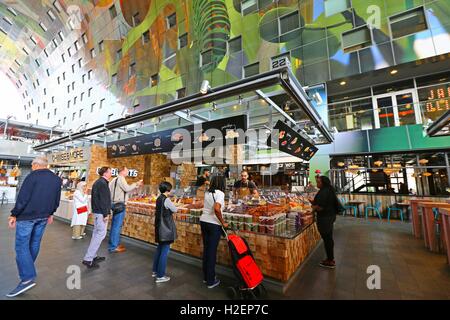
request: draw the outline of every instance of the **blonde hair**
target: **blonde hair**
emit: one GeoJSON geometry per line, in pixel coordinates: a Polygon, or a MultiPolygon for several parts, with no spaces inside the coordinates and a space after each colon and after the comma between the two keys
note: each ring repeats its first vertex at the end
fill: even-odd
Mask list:
{"type": "Polygon", "coordinates": [[[78,190],[82,192],[83,192],[84,187],[87,185],[86,182],[79,182],[77,186],[77,190],[78,190]]]}

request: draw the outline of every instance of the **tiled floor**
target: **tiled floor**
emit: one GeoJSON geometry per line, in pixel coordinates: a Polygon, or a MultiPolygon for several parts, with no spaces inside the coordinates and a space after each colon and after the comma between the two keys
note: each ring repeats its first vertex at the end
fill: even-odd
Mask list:
{"type": "MultiPolygon", "coordinates": [[[[450,299],[450,268],[446,263],[445,256],[428,252],[423,246],[423,242],[412,237],[409,224],[379,222],[374,220],[368,221],[348,217],[338,219],[335,233],[337,270],[325,270],[316,266],[323,256],[323,247],[319,247],[308,261],[285,295],[269,292],[272,299],[450,299]],[[369,276],[365,271],[369,265],[378,265],[381,269],[381,290],[369,291],[365,283],[369,276]]],[[[46,232],[37,265],[38,271],[38,285],[18,299],[200,299],[226,299],[225,286],[233,283],[233,279],[222,278],[223,286],[209,291],[202,283],[201,272],[199,268],[176,261],[170,260],[168,270],[173,279],[168,283],[156,285],[151,277],[152,253],[143,249],[130,247],[126,253],[119,255],[107,255],[105,243],[100,251],[109,259],[97,270],[91,271],[81,268],[81,290],[68,290],[66,284],[69,275],[65,272],[70,265],[79,265],[87,247],[89,239],[75,242],[71,239],[68,225],[56,221],[46,232]]],[[[0,299],[6,299],[4,295],[18,283],[14,254],[14,231],[7,229],[6,220],[8,214],[6,205],[0,211],[0,299]]]]}

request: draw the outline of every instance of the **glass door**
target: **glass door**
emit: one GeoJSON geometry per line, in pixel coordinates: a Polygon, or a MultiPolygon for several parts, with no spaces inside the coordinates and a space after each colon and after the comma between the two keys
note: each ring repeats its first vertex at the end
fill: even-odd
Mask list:
{"type": "Polygon", "coordinates": [[[402,91],[375,96],[374,95],[373,100],[375,111],[376,127],[380,128],[406,125],[421,123],[420,114],[416,109],[418,108],[416,93],[412,90],[402,91]]]}

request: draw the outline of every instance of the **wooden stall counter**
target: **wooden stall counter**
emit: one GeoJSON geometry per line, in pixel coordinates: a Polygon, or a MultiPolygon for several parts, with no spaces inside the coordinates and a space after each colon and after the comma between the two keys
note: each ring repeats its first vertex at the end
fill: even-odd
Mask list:
{"type": "MultiPolygon", "coordinates": [[[[317,245],[321,237],[314,222],[304,226],[291,237],[278,236],[270,234],[264,234],[247,231],[235,231],[247,240],[257,263],[261,269],[262,273],[266,276],[284,283],[288,281],[317,245]]],[[[155,244],[155,237],[154,216],[155,206],[147,203],[128,203],[127,208],[127,213],[121,235],[134,239],[140,240],[148,243],[155,244]]],[[[199,216],[185,216],[177,214],[175,221],[177,229],[178,238],[171,248],[180,253],[195,257],[202,258],[203,248],[201,230],[199,222],[199,216]]],[[[227,266],[231,266],[231,261],[228,246],[225,239],[221,239],[218,250],[218,263],[227,266]]]]}
{"type": "Polygon", "coordinates": [[[418,205],[419,208],[422,208],[422,218],[421,222],[422,222],[425,246],[434,252],[438,252],[438,244],[436,243],[435,220],[435,213],[433,209],[450,209],[450,204],[442,202],[431,202],[425,201],[427,202],[419,202],[418,205]]]}
{"type": "Polygon", "coordinates": [[[444,241],[445,246],[447,254],[447,259],[449,266],[450,264],[450,209],[441,208],[439,211],[441,215],[442,227],[442,238],[444,241]]]}

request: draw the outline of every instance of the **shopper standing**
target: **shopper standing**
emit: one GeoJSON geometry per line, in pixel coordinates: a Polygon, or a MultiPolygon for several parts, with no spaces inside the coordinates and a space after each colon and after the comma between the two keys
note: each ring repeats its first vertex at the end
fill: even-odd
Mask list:
{"type": "Polygon", "coordinates": [[[111,196],[108,184],[111,177],[111,168],[107,167],[102,167],[99,171],[100,178],[95,182],[92,188],[91,201],[92,212],[94,213],[94,228],[91,241],[89,247],[82,263],[89,268],[99,268],[98,262],[104,261],[105,257],[98,257],[97,254],[102,242],[106,236],[107,232],[107,226],[109,217],[111,210],[111,196]]]}
{"type": "Polygon", "coordinates": [[[121,253],[126,251],[125,247],[120,244],[120,236],[123,224],[124,219],[126,214],[126,203],[128,200],[128,193],[138,188],[143,184],[142,180],[137,183],[129,185],[126,180],[129,173],[128,167],[120,167],[118,176],[112,180],[109,184],[113,206],[113,214],[111,228],[110,232],[109,247],[108,249],[110,253],[121,253]],[[116,207],[121,211],[117,212],[114,212],[116,207]]]}
{"type": "Polygon", "coordinates": [[[220,280],[216,278],[215,269],[217,253],[217,248],[223,231],[222,226],[226,228],[228,227],[223,218],[222,211],[225,206],[225,178],[222,176],[214,176],[211,180],[209,189],[205,194],[203,213],[200,219],[203,243],[204,248],[203,255],[203,271],[204,281],[210,289],[216,287],[220,284],[220,280]]]}
{"type": "Polygon", "coordinates": [[[313,200],[311,200],[313,210],[317,213],[317,224],[319,232],[324,242],[327,258],[319,264],[322,267],[334,269],[336,265],[334,257],[334,249],[333,230],[337,215],[340,210],[340,203],[329,178],[325,176],[316,177],[317,185],[319,191],[313,200]]]}
{"type": "Polygon", "coordinates": [[[169,182],[162,182],[159,186],[160,195],[156,202],[155,227],[155,241],[158,245],[154,258],[153,269],[153,277],[156,277],[156,283],[161,283],[170,281],[170,277],[166,276],[166,272],[167,260],[170,249],[170,245],[175,241],[177,236],[175,223],[172,215],[177,212],[177,208],[171,201],[169,198],[172,186],[169,182]]]}
{"type": "Polygon", "coordinates": [[[53,216],[60,204],[61,189],[62,183],[61,179],[48,169],[48,162],[46,157],[38,157],[32,163],[32,172],[27,176],[22,185],[14,208],[11,212],[9,219],[9,226],[11,229],[16,228],[15,244],[16,260],[19,273],[20,283],[16,288],[7,295],[7,297],[15,297],[27,291],[36,285],[35,281],[37,274],[35,266],[35,262],[39,254],[41,241],[43,237],[47,224],[52,224],[53,220],[53,216]]]}
{"type": "Polygon", "coordinates": [[[87,185],[84,181],[77,184],[77,189],[75,192],[73,198],[73,215],[71,224],[72,230],[72,240],[78,240],[82,239],[85,235],[85,228],[87,224],[88,217],[89,211],[88,206],[88,202],[89,198],[87,194],[87,185]]]}

